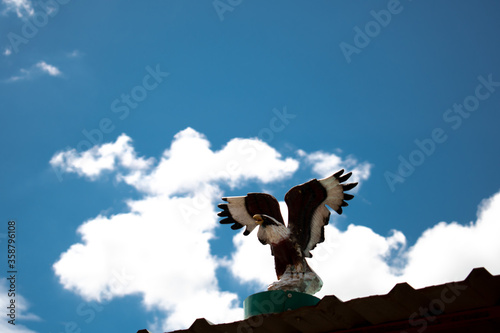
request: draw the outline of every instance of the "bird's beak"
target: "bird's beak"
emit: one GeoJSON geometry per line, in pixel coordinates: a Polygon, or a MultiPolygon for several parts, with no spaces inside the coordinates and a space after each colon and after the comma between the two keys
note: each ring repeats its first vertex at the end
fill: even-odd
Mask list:
{"type": "Polygon", "coordinates": [[[261,225],[263,223],[263,219],[261,215],[259,214],[255,214],[253,217],[253,218],[256,222],[256,224],[261,225]]]}

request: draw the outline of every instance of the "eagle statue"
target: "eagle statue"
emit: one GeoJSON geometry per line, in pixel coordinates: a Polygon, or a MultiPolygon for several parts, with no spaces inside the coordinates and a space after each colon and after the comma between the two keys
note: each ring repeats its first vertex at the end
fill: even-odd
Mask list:
{"type": "Polygon", "coordinates": [[[290,189],[285,195],[285,199],[288,209],[288,223],[286,227],[280,211],[279,203],[272,195],[261,193],[249,193],[245,196],[229,197],[221,199],[226,202],[218,205],[222,210],[218,214],[222,219],[220,224],[232,224],[231,229],[235,230],[245,227],[244,236],[248,235],[258,226],[257,238],[264,245],[269,244],[275,261],[275,269],[278,280],[269,286],[267,290],[287,290],[307,293],[313,295],[321,289],[322,281],[319,277],[309,266],[306,259],[312,257],[311,251],[320,243],[324,241],[324,226],[328,224],[330,216],[330,212],[326,205],[339,214],[342,214],[342,207],[348,206],[346,201],[351,200],[354,196],[345,192],[355,187],[359,183],[343,183],[351,177],[351,172],[345,174],[343,169],[330,176],[321,180],[314,179],[290,189]]]}

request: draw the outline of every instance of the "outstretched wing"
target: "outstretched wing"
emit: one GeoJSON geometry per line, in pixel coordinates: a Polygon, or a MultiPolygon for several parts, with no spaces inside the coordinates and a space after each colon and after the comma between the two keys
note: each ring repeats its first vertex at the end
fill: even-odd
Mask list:
{"type": "Polygon", "coordinates": [[[284,224],[283,218],[280,210],[278,201],[272,195],[261,193],[250,193],[245,196],[221,198],[228,203],[219,204],[218,207],[222,209],[217,216],[226,217],[219,222],[222,224],[234,224],[230,227],[234,230],[242,228],[244,226],[246,227],[244,235],[248,235],[257,225],[253,217],[256,214],[264,214],[272,217],[284,224]]]}
{"type": "Polygon", "coordinates": [[[285,201],[288,207],[289,215],[288,229],[290,229],[292,236],[298,244],[306,257],[312,257],[311,250],[319,243],[324,242],[324,227],[329,221],[330,213],[326,206],[326,204],[339,214],[342,214],[342,207],[348,206],[346,200],[351,200],[354,196],[345,192],[355,187],[357,183],[342,184],[353,174],[350,172],[342,176],[344,170],[342,169],[331,176],[320,180],[314,179],[306,183],[294,187],[288,191],[285,197],[285,201]]]}

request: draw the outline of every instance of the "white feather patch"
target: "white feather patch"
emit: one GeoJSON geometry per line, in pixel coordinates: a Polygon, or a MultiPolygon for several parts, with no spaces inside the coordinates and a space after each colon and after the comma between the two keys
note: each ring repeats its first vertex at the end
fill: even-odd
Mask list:
{"type": "Polygon", "coordinates": [[[290,235],[290,230],[280,223],[278,226],[273,225],[264,227],[261,225],[258,231],[258,238],[265,241],[267,245],[268,244],[276,244],[289,237],[290,235]]]}
{"type": "Polygon", "coordinates": [[[325,200],[316,208],[312,216],[311,222],[310,239],[304,251],[304,255],[307,257],[311,257],[310,252],[314,247],[321,239],[322,228],[326,225],[325,221],[327,222],[326,218],[330,215],[329,211],[325,205],[325,200]]]}
{"type": "Polygon", "coordinates": [[[253,218],[248,212],[246,208],[245,201],[246,196],[242,196],[238,197],[227,197],[226,199],[228,204],[228,208],[231,215],[234,220],[241,224],[245,226],[247,231],[250,232],[257,226],[256,222],[253,218]]]}
{"type": "Polygon", "coordinates": [[[320,184],[326,189],[327,193],[327,197],[322,204],[326,204],[334,210],[338,209],[342,203],[344,196],[343,188],[338,179],[332,176],[319,180],[320,184]]]}

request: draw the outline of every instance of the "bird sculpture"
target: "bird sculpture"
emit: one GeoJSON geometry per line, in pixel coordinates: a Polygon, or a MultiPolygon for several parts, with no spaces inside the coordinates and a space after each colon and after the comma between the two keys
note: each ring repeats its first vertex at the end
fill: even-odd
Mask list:
{"type": "Polygon", "coordinates": [[[311,269],[306,260],[313,256],[310,252],[319,243],[324,242],[324,226],[328,224],[330,216],[330,212],[326,205],[339,214],[342,214],[342,207],[348,206],[346,201],[351,200],[354,196],[345,192],[355,187],[357,183],[343,183],[351,177],[351,172],[345,174],[343,169],[330,176],[321,180],[314,179],[290,189],[285,195],[285,199],[288,209],[288,226],[285,225],[280,209],[278,201],[271,195],[263,193],[249,193],[245,196],[229,197],[221,198],[226,202],[218,205],[222,210],[218,214],[222,219],[220,224],[232,224],[231,229],[236,230],[245,227],[244,236],[248,235],[258,226],[257,238],[264,245],[269,244],[275,263],[275,269],[278,280],[269,286],[267,290],[284,290],[301,292],[313,295],[321,289],[323,283],[319,276],[311,269]]]}

